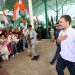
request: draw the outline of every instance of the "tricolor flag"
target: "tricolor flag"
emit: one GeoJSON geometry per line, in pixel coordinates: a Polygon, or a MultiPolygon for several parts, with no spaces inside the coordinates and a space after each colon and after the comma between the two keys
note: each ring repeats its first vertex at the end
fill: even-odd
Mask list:
{"type": "Polygon", "coordinates": [[[20,0],[15,3],[14,8],[13,19],[18,19],[20,16],[19,11],[22,10],[26,11],[27,9],[25,3],[24,5],[24,0],[20,0]]]}
{"type": "Polygon", "coordinates": [[[19,0],[19,4],[21,13],[19,13],[27,17],[28,19],[29,17],[29,13],[28,9],[24,3],[24,0],[19,0]]]}
{"type": "Polygon", "coordinates": [[[19,12],[20,9],[18,1],[17,1],[14,6],[13,18],[14,20],[19,18],[20,17],[19,12]]]}

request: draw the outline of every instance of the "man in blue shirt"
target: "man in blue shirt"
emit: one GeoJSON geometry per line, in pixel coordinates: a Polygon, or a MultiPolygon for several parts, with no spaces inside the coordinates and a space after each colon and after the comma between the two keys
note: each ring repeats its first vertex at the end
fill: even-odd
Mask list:
{"type": "Polygon", "coordinates": [[[54,32],[55,39],[56,41],[57,49],[54,57],[50,63],[52,66],[54,64],[59,55],[61,49],[60,44],[57,43],[57,39],[59,35],[59,32],[61,31],[61,27],[58,22],[56,25],[56,28],[54,32]]]}

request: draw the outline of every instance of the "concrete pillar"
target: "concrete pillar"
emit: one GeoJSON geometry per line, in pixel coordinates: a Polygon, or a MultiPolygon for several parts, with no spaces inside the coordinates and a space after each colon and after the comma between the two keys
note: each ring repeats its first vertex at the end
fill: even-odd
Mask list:
{"type": "Polygon", "coordinates": [[[33,29],[34,29],[34,25],[33,16],[32,5],[32,0],[28,0],[29,8],[30,20],[30,24],[31,24],[33,29]]]}
{"type": "Polygon", "coordinates": [[[45,0],[44,4],[45,2],[45,12],[46,24],[47,35],[46,36],[48,39],[48,20],[47,9],[47,0],[45,0]]]}
{"type": "Polygon", "coordinates": [[[44,3],[45,9],[45,13],[46,25],[46,29],[47,33],[46,34],[46,38],[48,38],[48,20],[47,9],[47,0],[42,0],[44,3]]]}

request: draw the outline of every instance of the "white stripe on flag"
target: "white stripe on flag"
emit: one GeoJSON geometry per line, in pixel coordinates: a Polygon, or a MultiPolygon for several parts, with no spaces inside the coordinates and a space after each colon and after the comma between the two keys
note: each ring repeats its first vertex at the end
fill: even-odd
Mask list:
{"type": "Polygon", "coordinates": [[[16,11],[16,19],[18,19],[20,17],[19,12],[20,8],[18,6],[18,9],[16,11]]]}
{"type": "Polygon", "coordinates": [[[22,0],[19,0],[19,4],[22,4],[22,0]]]}

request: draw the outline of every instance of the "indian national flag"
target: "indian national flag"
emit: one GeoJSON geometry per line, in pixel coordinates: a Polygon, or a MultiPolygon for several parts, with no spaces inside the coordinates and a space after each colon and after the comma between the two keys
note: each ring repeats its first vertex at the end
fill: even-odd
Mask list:
{"type": "Polygon", "coordinates": [[[20,16],[19,11],[22,10],[26,11],[27,9],[25,3],[24,5],[24,0],[20,0],[16,2],[14,6],[13,19],[18,19],[20,16]]]}

